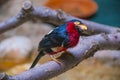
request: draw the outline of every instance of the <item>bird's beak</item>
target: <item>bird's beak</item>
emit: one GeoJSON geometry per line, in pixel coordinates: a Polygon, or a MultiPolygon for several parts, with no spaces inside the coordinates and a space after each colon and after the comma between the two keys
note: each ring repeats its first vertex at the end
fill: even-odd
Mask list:
{"type": "Polygon", "coordinates": [[[83,24],[79,24],[78,26],[81,31],[86,31],[87,30],[87,26],[83,24]]]}

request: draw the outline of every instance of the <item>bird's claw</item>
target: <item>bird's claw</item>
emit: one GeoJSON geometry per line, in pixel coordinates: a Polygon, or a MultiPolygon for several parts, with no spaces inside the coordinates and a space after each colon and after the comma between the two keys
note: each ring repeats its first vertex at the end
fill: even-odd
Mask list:
{"type": "Polygon", "coordinates": [[[59,64],[62,64],[62,62],[54,57],[54,55],[50,55],[51,59],[59,64]]]}
{"type": "Polygon", "coordinates": [[[59,60],[55,58],[51,58],[51,59],[59,64],[61,64],[63,63],[59,60]]]}

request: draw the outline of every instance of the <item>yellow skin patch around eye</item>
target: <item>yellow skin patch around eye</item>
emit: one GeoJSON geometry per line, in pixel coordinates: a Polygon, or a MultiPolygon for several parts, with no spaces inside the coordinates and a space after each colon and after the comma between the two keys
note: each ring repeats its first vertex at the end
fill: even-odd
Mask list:
{"type": "Polygon", "coordinates": [[[87,30],[87,26],[83,24],[81,24],[81,23],[77,21],[73,23],[76,24],[74,25],[81,27],[82,30],[87,30]]]}
{"type": "Polygon", "coordinates": [[[81,23],[77,21],[73,23],[76,25],[76,26],[80,24],[81,23]]]}

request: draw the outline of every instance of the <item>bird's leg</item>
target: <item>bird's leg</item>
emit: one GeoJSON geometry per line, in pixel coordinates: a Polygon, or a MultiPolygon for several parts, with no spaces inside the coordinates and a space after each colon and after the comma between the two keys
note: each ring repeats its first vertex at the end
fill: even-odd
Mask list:
{"type": "Polygon", "coordinates": [[[59,64],[62,64],[62,62],[57,59],[56,59],[54,55],[50,55],[51,59],[59,64]]]}

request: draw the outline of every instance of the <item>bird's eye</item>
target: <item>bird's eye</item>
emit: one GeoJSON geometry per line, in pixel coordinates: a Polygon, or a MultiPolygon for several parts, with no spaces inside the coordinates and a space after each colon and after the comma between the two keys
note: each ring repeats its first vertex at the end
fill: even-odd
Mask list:
{"type": "Polygon", "coordinates": [[[76,25],[76,26],[80,24],[81,23],[77,21],[73,23],[76,25]]]}

